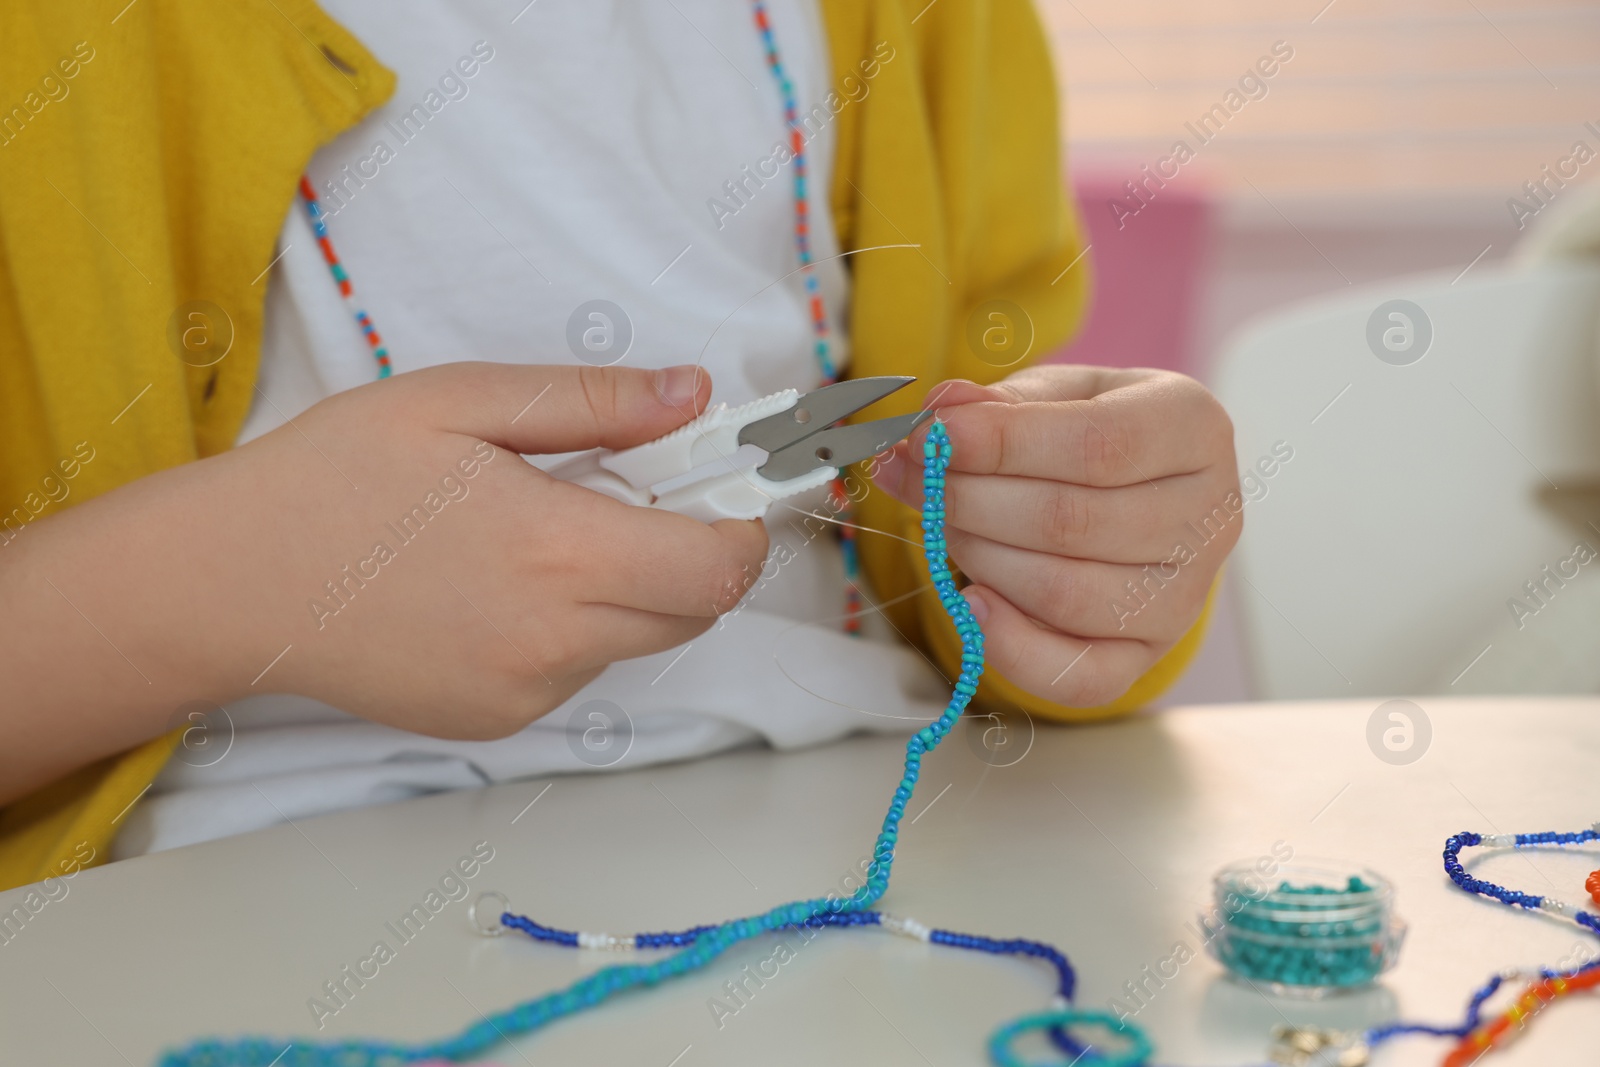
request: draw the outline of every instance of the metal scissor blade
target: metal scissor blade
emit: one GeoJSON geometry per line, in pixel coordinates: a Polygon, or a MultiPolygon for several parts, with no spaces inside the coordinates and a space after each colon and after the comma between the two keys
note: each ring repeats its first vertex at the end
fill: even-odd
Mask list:
{"type": "Polygon", "coordinates": [[[823,466],[842,468],[882,452],[909,435],[934,416],[932,411],[924,410],[905,415],[824,430],[810,435],[795,443],[771,453],[766,463],[757,469],[761,475],[774,481],[790,480],[823,466]]]}
{"type": "Polygon", "coordinates": [[[793,408],[748,424],[740,432],[738,439],[741,444],[753,444],[771,453],[775,453],[823,430],[842,419],[897,391],[916,379],[909,376],[877,376],[841,381],[800,396],[793,408]]]}

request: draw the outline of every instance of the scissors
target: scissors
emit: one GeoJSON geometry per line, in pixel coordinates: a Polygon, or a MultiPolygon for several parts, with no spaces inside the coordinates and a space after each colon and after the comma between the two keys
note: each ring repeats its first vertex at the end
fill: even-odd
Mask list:
{"type": "Polygon", "coordinates": [[[734,407],[719,403],[685,426],[652,441],[622,451],[596,450],[549,470],[550,475],[628,503],[662,509],[702,521],[762,518],[774,502],[829,483],[847,466],[882,452],[909,435],[934,415],[928,410],[851,425],[835,424],[916,380],[910,376],[877,376],[843,381],[802,394],[792,388],[734,407]],[[766,452],[765,461],[754,468],[735,466],[735,454],[748,444],[766,452]]]}

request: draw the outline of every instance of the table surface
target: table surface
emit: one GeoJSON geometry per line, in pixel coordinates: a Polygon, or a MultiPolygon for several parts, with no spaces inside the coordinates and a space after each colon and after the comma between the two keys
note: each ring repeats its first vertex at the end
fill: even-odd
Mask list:
{"type": "MultiPolygon", "coordinates": [[[[751,913],[838,887],[867,855],[900,767],[901,741],[863,737],[795,754],[749,751],[668,767],[511,784],[334,815],[81,872],[0,950],[0,1063],[149,1065],[161,1049],[200,1035],[436,1037],[624,957],[473,934],[465,901],[449,903],[405,943],[390,928],[480,841],[494,850],[469,886],[505,892],[515,911],[563,928],[614,932],[669,929],[751,913]],[[309,1001],[382,940],[394,954],[320,1029],[309,1001]]],[[[1230,979],[1204,954],[1182,965],[1136,1016],[1155,1038],[1162,1065],[1259,1065],[1273,1024],[1289,1021],[1349,1027],[1400,1016],[1441,1022],[1458,1018],[1469,990],[1498,968],[1544,964],[1600,947],[1570,924],[1471,898],[1448,884],[1438,854],[1449,833],[1584,829],[1600,816],[1600,700],[1419,700],[1433,728],[1425,755],[1406,766],[1380,761],[1366,741],[1374,701],[1176,708],[1110,724],[1017,734],[1005,767],[959,729],[927,762],[902,835],[886,910],[959,931],[1043,939],[1063,948],[1080,971],[1080,1004],[1099,1008],[1188,940],[1218,866],[1288,844],[1297,856],[1353,859],[1392,878],[1410,931],[1397,966],[1375,987],[1318,1002],[1270,998],[1230,979]]],[[[923,1067],[984,1063],[986,1037],[998,1023],[1045,1006],[1052,978],[1040,965],[926,945],[873,930],[826,931],[794,952],[733,1014],[712,1012],[724,985],[773,955],[772,940],[741,945],[699,973],[495,1049],[493,1063],[670,1065],[858,1063],[923,1067]]],[[[1492,1063],[1505,1067],[1593,1059],[1594,1003],[1561,1003],[1492,1063]]],[[[1470,869],[1527,891],[1580,901],[1595,850],[1491,855],[1470,869]]],[[[1376,1067],[1438,1063],[1447,1044],[1416,1037],[1395,1042],[1374,1058],[1376,1067]]]]}

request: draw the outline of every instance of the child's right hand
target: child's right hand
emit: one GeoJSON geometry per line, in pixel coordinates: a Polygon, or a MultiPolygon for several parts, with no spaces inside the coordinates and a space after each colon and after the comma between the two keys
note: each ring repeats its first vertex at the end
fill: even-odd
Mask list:
{"type": "Polygon", "coordinates": [[[549,477],[517,455],[636,445],[684,424],[702,409],[711,392],[707,375],[687,367],[657,371],[473,363],[441,366],[361,387],[318,404],[278,430],[223,455],[156,474],[35,525],[0,553],[0,594],[11,607],[0,622],[0,672],[11,686],[0,721],[9,738],[0,755],[0,801],[163,731],[184,703],[283,690],[309,695],[366,718],[437,737],[489,738],[507,735],[556,707],[611,662],[665,650],[696,637],[735,602],[768,547],[763,524],[728,520],[710,526],[669,513],[627,505],[549,477]]]}

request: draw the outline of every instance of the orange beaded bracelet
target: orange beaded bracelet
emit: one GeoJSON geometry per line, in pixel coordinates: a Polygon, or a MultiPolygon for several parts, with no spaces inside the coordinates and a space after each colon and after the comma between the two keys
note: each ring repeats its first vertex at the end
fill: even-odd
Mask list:
{"type": "MultiPolygon", "coordinates": [[[[1542,980],[1529,986],[1511,1007],[1497,1018],[1466,1035],[1442,1062],[1441,1067],[1466,1067],[1501,1042],[1514,1027],[1519,1031],[1547,1005],[1562,996],[1600,986],[1600,968],[1568,978],[1558,977],[1542,980]]],[[[1590,883],[1597,882],[1597,876],[1591,874],[1590,883]]]]}

